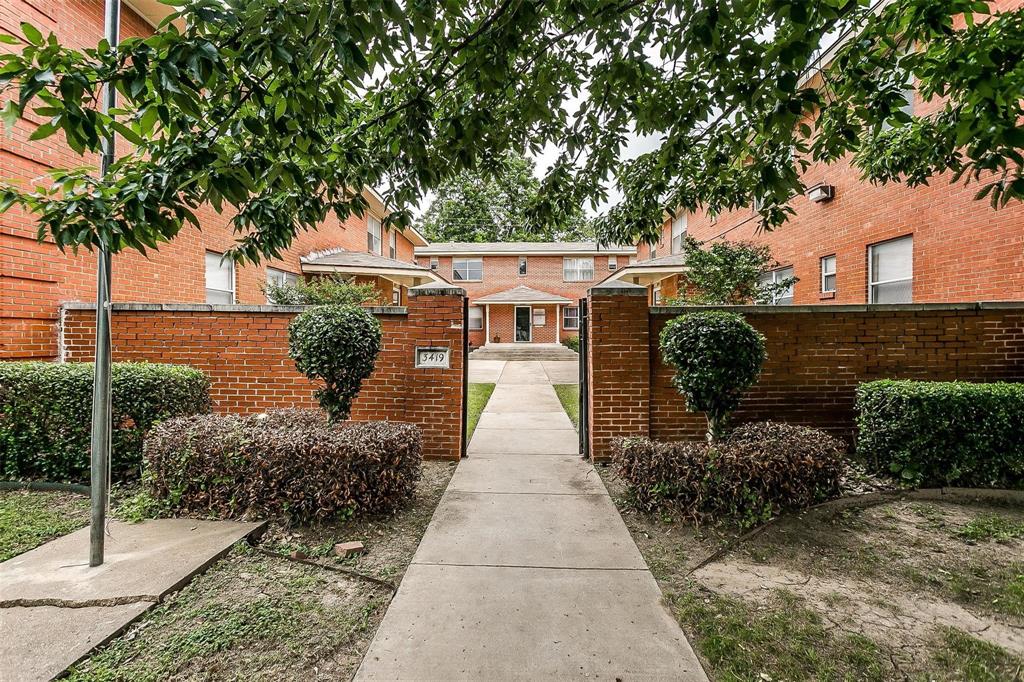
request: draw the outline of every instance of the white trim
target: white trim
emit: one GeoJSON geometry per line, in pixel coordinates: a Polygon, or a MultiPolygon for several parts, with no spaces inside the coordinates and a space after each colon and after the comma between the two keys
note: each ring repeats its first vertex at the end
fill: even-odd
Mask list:
{"type": "Polygon", "coordinates": [[[490,335],[489,316],[490,304],[484,304],[485,312],[485,336],[484,345],[487,345],[490,341],[490,335]]]}
{"type": "Polygon", "coordinates": [[[874,287],[881,285],[900,282],[909,282],[911,286],[911,299],[909,303],[913,303],[913,283],[914,279],[913,258],[913,233],[881,241],[867,245],[867,250],[868,269],[867,290],[867,303],[872,305],[874,287]],[[910,240],[910,277],[876,281],[873,281],[873,251],[876,247],[902,240],[910,240]]]}
{"type": "Polygon", "coordinates": [[[530,305],[517,305],[514,307],[513,322],[513,343],[532,343],[532,337],[533,321],[532,317],[533,313],[533,307],[530,305]],[[517,337],[517,311],[523,307],[529,311],[528,315],[529,325],[529,338],[525,341],[519,341],[517,337]]]}
{"type": "Polygon", "coordinates": [[[820,276],[820,289],[822,294],[831,293],[836,293],[837,288],[836,284],[837,276],[837,254],[830,254],[820,258],[819,262],[820,276]],[[832,259],[833,265],[833,271],[827,274],[824,268],[826,259],[832,259]],[[834,276],[834,281],[833,288],[827,290],[825,282],[827,276],[834,276]]]}
{"type": "Polygon", "coordinates": [[[556,320],[555,318],[556,343],[560,343],[561,312],[563,304],[555,305],[556,320]]]}
{"type": "Polygon", "coordinates": [[[305,273],[335,273],[374,276],[424,278],[440,283],[448,284],[449,283],[433,271],[426,269],[381,268],[369,266],[339,265],[325,265],[303,264],[301,270],[305,273]]]}
{"type": "Polygon", "coordinates": [[[528,256],[545,255],[553,255],[566,257],[585,256],[620,255],[627,256],[636,255],[636,247],[626,247],[615,249],[600,249],[573,251],[560,250],[555,243],[551,249],[537,250],[531,250],[525,253],[500,250],[499,251],[483,249],[471,251],[447,250],[436,250],[432,247],[417,247],[415,256],[446,256],[459,257],[482,256],[495,256],[514,257],[522,255],[528,256]]]}

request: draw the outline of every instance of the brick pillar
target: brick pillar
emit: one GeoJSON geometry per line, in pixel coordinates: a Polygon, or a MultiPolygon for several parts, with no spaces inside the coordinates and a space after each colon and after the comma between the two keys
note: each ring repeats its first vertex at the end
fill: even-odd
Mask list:
{"type": "Polygon", "coordinates": [[[591,456],[594,461],[607,460],[611,454],[610,440],[620,436],[648,436],[650,421],[650,361],[648,292],[646,287],[618,281],[614,281],[591,288],[588,295],[589,338],[588,343],[588,400],[590,420],[589,443],[591,456]]]}
{"type": "Polygon", "coordinates": [[[405,341],[410,358],[405,378],[405,421],[416,424],[423,430],[424,457],[460,460],[463,440],[462,417],[464,386],[464,312],[465,290],[456,286],[432,283],[410,288],[408,292],[408,335],[405,341]],[[449,368],[430,368],[416,367],[414,356],[417,347],[447,348],[449,353],[449,368]]]}

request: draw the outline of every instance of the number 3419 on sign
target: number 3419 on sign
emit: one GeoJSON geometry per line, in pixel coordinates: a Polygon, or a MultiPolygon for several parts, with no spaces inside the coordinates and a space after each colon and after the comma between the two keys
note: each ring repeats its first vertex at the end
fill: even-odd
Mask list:
{"type": "Polygon", "coordinates": [[[448,368],[450,365],[450,349],[445,347],[416,347],[415,368],[448,368]]]}

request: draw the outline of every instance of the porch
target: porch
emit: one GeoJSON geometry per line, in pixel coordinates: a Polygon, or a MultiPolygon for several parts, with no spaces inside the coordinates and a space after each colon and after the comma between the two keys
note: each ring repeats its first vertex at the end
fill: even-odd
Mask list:
{"type": "Polygon", "coordinates": [[[484,296],[470,302],[469,328],[471,345],[475,347],[501,345],[512,346],[524,344],[539,345],[559,345],[564,338],[576,335],[578,328],[578,303],[566,297],[524,286],[516,287],[484,296]]]}

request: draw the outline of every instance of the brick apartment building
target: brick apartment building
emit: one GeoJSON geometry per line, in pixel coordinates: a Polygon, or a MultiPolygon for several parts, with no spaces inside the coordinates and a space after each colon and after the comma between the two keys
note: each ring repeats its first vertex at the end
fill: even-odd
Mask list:
{"type": "Polygon", "coordinates": [[[588,288],[635,260],[636,248],[615,246],[600,247],[595,243],[533,243],[529,242],[477,243],[434,243],[415,249],[418,264],[465,288],[470,301],[469,318],[469,342],[475,347],[491,343],[557,343],[579,332],[579,299],[585,296],[588,288]]]}
{"type": "MultiPolygon", "coordinates": [[[[228,215],[218,215],[211,207],[198,211],[203,231],[185,228],[177,238],[144,256],[129,251],[114,257],[112,290],[114,302],[207,303],[266,304],[263,286],[268,280],[292,281],[300,277],[333,273],[377,284],[382,303],[405,304],[407,287],[441,279],[414,262],[413,248],[427,243],[414,229],[396,230],[381,229],[388,210],[378,195],[371,191],[363,192],[370,207],[369,214],[340,221],[332,215],[317,231],[299,233],[283,258],[255,266],[235,267],[219,257],[235,243],[228,215]]],[[[0,216],[0,359],[53,359],[58,353],[58,307],[65,302],[95,300],[96,255],[88,252],[62,254],[51,241],[37,242],[35,220],[15,208],[0,216]]],[[[20,23],[27,20],[45,33],[54,32],[63,43],[80,47],[96,45],[103,35],[103,0],[11,0],[0,7],[0,30],[21,37],[20,23]]],[[[30,112],[16,124],[13,134],[0,136],[0,179],[29,185],[51,169],[99,162],[98,158],[84,160],[69,149],[57,135],[37,142],[27,139],[42,121],[30,112]]],[[[121,36],[147,36],[171,8],[154,2],[127,3],[122,10],[121,36]]]]}

